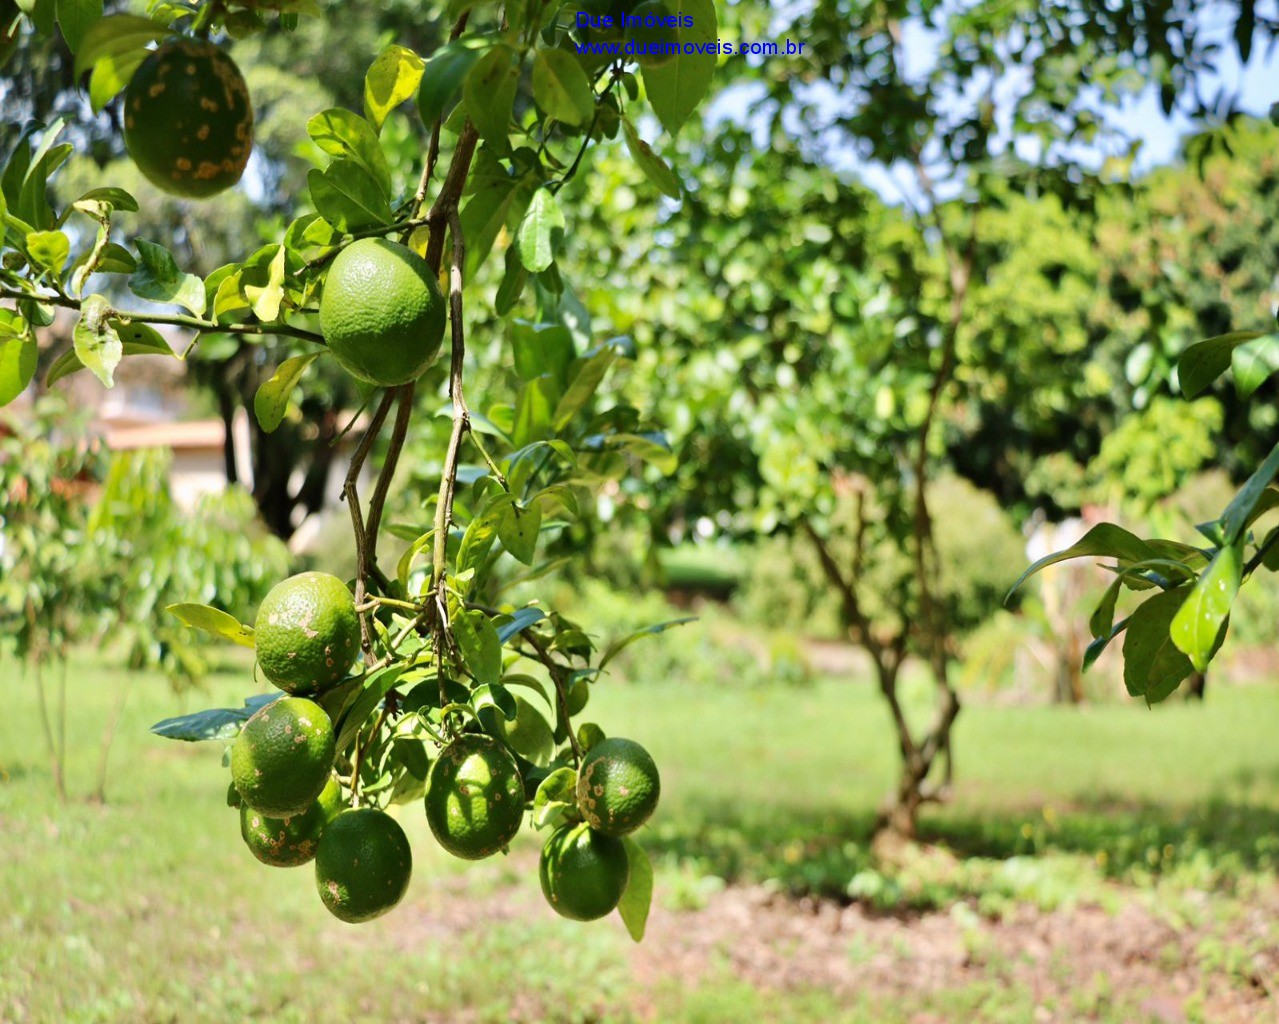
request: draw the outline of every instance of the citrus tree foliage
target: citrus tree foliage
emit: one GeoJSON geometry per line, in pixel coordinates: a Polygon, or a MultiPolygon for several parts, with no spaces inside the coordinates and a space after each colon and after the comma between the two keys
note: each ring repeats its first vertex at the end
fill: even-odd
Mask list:
{"type": "MultiPolygon", "coordinates": [[[[1085,662],[1090,663],[1113,641],[1123,636],[1124,678],[1129,692],[1152,703],[1168,698],[1193,671],[1204,672],[1226,638],[1231,612],[1242,585],[1258,572],[1279,571],[1279,527],[1263,529],[1256,524],[1279,505],[1279,445],[1275,446],[1217,519],[1198,525],[1200,539],[1194,544],[1161,538],[1142,538],[1110,522],[1098,525],[1072,547],[1044,558],[1029,568],[1022,579],[1055,562],[1081,557],[1104,558],[1115,576],[1089,620],[1093,638],[1085,662]],[[1126,617],[1118,618],[1119,602],[1130,592],[1141,597],[1126,617]]],[[[1238,398],[1249,400],[1279,368],[1279,332],[1269,330],[1237,331],[1188,346],[1176,364],[1181,391],[1191,400],[1207,390],[1222,374],[1231,373],[1238,398]]]]}
{"type": "MultiPolygon", "coordinates": [[[[315,598],[304,576],[296,597],[249,627],[200,592],[168,609],[183,623],[246,646],[291,644],[290,629],[332,667],[341,655],[313,638],[351,615],[360,644],[333,685],[266,673],[293,694],[276,712],[270,695],[250,697],[242,709],[217,709],[159,723],[157,733],[185,740],[234,738],[235,798],[256,814],[290,814],[321,793],[331,765],[368,829],[346,822],[317,856],[317,881],[327,906],[345,920],[359,920],[346,887],[381,883],[348,879],[338,847],[355,837],[380,848],[402,894],[408,865],[379,807],[423,798],[437,838],[456,826],[454,801],[474,799],[496,775],[473,766],[468,750],[516,767],[519,804],[531,803],[535,825],[557,829],[543,853],[543,889],[560,914],[586,919],[618,906],[633,936],[642,936],[652,884],[647,860],[626,833],[642,824],[657,798],[656,770],[633,742],[606,739],[599,725],[573,723],[615,653],[656,626],[600,650],[584,628],[537,602],[511,606],[489,579],[504,560],[542,573],[541,542],[577,516],[580,496],[646,462],[669,466],[669,447],[633,407],[596,397],[602,381],[632,354],[625,344],[588,338],[557,262],[572,226],[559,190],[579,172],[591,143],[619,137],[652,187],[678,197],[673,171],[641,134],[644,108],[670,133],[678,132],[709,88],[714,59],[686,53],[640,68],[622,59],[579,55],[573,43],[584,35],[567,7],[539,0],[500,5],[453,2],[435,13],[449,27],[446,41],[422,54],[398,41],[371,55],[358,111],[336,106],[315,111],[305,123],[314,165],[306,174],[307,206],[256,248],[204,274],[182,263],[162,238],[117,242],[119,225],[140,210],[136,197],[116,184],[98,184],[61,202],[49,184],[76,149],[61,120],[25,126],[0,175],[4,240],[0,399],[10,401],[30,384],[36,368],[36,332],[60,308],[75,312],[74,346],[49,368],[46,386],[87,368],[108,388],[122,359],[145,354],[176,358],[155,327],[183,328],[194,346],[225,335],[253,344],[274,367],[253,398],[258,429],[269,434],[304,401],[316,363],[331,360],[360,379],[369,415],[344,483],[358,569],[349,596],[288,626],[289,616],[315,598]],[[370,344],[418,344],[429,359],[444,326],[433,305],[446,303],[451,352],[447,369],[448,435],[439,452],[436,494],[394,532],[408,544],[394,566],[377,560],[384,510],[414,412],[420,364],[385,381],[351,344],[366,332],[370,344]],[[492,306],[506,330],[509,392],[485,396],[484,414],[472,413],[464,393],[469,286],[489,259],[504,263],[492,306]],[[381,259],[416,268],[393,285],[430,309],[399,339],[395,308],[361,319],[351,302],[377,306],[379,276],[331,312],[324,307],[324,282],[335,273],[349,287],[347,247],[377,239],[381,259]],[[411,178],[393,172],[393,155],[404,139],[383,137],[393,110],[415,107],[424,140],[411,178]],[[291,800],[263,798],[263,765],[293,749],[278,728],[283,714],[307,737],[308,764],[278,768],[291,800]],[[380,471],[367,502],[358,491],[361,469],[389,424],[380,471]],[[608,900],[584,898],[603,870],[617,889],[608,900]],[[327,348],[323,325],[344,345],[327,348]]],[[[290,31],[314,8],[304,0],[152,4],[148,17],[104,13],[97,0],[37,1],[24,16],[37,37],[60,32],[95,111],[117,104],[130,154],[157,188],[199,197],[238,178],[253,120],[240,101],[239,73],[222,51],[189,41],[290,31]],[[206,74],[224,86],[198,97],[199,110],[173,99],[206,74]],[[170,136],[189,131],[201,143],[183,151],[170,136]]],[[[678,7],[713,39],[716,19],[710,0],[686,0],[678,7]]],[[[122,494],[138,484],[127,464],[111,483],[122,494]]],[[[299,647],[274,665],[304,661],[299,647]]]]}

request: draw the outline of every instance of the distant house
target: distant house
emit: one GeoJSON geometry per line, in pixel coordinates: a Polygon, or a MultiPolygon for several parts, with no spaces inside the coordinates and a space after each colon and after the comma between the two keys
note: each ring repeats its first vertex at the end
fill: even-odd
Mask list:
{"type": "MultiPolygon", "coordinates": [[[[186,364],[181,360],[155,356],[136,356],[123,361],[116,371],[114,388],[107,390],[87,372],[78,373],[53,386],[66,394],[72,406],[89,413],[89,431],[100,438],[111,452],[164,448],[172,453],[170,488],[176,504],[189,509],[204,495],[221,492],[227,487],[226,426],[220,418],[189,419],[190,396],[185,386],[186,364]]],[[[348,516],[341,503],[347,460],[339,457],[333,463],[325,488],[323,509],[298,525],[289,547],[304,553],[332,515],[348,516]]],[[[252,439],[247,411],[238,408],[232,417],[231,436],[240,485],[253,489],[252,439]]],[[[41,337],[42,347],[67,345],[72,321],[62,317],[41,337]]],[[[339,441],[339,450],[352,450],[359,441],[359,423],[339,441]]],[[[372,475],[367,464],[357,484],[365,495],[372,486],[372,475]]],[[[175,350],[185,347],[186,337],[173,330],[166,335],[175,350]]],[[[11,407],[20,417],[31,396],[29,392],[11,407]]]]}

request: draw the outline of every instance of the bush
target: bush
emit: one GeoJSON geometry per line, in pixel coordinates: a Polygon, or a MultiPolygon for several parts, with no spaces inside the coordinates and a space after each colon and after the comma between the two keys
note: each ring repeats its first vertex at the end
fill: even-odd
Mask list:
{"type": "Polygon", "coordinates": [[[171,456],[157,449],[113,454],[101,495],[89,518],[85,559],[95,564],[107,597],[100,629],[115,628],[124,637],[132,667],[160,666],[177,682],[196,682],[207,668],[199,650],[205,636],[182,625],[164,610],[170,603],[207,602],[245,621],[251,621],[257,606],[271,586],[289,573],[288,548],[263,527],[250,494],[238,487],[202,497],[189,515],[175,506],[167,485],[171,456]]]}

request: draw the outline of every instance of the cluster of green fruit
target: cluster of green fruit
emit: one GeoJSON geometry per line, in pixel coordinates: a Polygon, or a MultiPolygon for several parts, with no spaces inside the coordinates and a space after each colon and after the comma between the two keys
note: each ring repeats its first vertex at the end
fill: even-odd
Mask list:
{"type": "MultiPolygon", "coordinates": [[[[240,808],[242,838],[257,859],[271,866],[298,866],[314,860],[317,890],[327,909],[344,922],[362,922],[381,916],[398,904],[407,891],[413,862],[408,838],[393,817],[375,807],[347,808],[335,769],[336,753],[333,723],[322,705],[299,694],[326,690],[347,676],[359,650],[359,624],[352,596],[341,579],[315,572],[297,575],[275,586],[263,602],[254,628],[258,662],[265,677],[288,694],[259,709],[246,723],[231,749],[232,793],[240,808]]],[[[550,905],[563,917],[584,921],[601,918],[616,908],[629,882],[629,858],[622,838],[648,821],[659,799],[660,781],[655,762],[637,742],[610,737],[590,747],[577,769],[576,813],[552,833],[542,849],[539,872],[543,891],[550,905]]],[[[455,732],[431,763],[425,782],[425,813],[431,832],[446,851],[463,859],[478,860],[505,850],[520,830],[531,796],[516,759],[504,743],[480,731],[455,732]]]]}

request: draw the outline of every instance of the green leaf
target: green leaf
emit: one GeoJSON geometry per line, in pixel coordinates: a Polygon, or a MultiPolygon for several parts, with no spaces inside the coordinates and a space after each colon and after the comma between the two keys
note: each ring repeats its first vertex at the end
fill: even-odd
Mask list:
{"type": "Polygon", "coordinates": [[[246,721],[261,708],[285,696],[282,692],[275,692],[247,698],[242,708],[211,709],[177,717],[165,719],[153,725],[150,732],[168,738],[190,742],[232,739],[238,735],[246,721]]]}
{"type": "Polygon", "coordinates": [[[678,200],[682,195],[682,187],[678,178],[661,156],[654,152],[650,145],[642,139],[628,119],[623,119],[622,125],[627,147],[633,159],[647,178],[664,194],[670,198],[678,200]]]}
{"type": "Polygon", "coordinates": [[[580,725],[578,731],[579,744],[584,752],[588,752],[606,738],[606,734],[598,724],[588,722],[580,725]]]}
{"type": "Polygon", "coordinates": [[[565,766],[552,771],[543,779],[534,795],[533,804],[532,823],[536,829],[556,828],[564,822],[565,818],[576,811],[576,792],[577,772],[571,767],[565,766]]]}
{"type": "Polygon", "coordinates": [[[513,309],[524,289],[528,275],[520,257],[517,247],[513,246],[508,248],[505,257],[505,271],[496,293],[494,302],[495,310],[499,317],[504,317],[513,309]]]}
{"type": "Polygon", "coordinates": [[[1279,445],[1275,446],[1262,464],[1245,483],[1222,515],[1221,523],[1226,543],[1231,545],[1242,536],[1256,509],[1267,501],[1266,491],[1279,472],[1279,445]]]}
{"type": "Polygon", "coordinates": [[[418,109],[424,124],[429,128],[445,114],[467,75],[487,47],[488,41],[471,37],[453,41],[437,50],[425,63],[418,92],[418,109]]]}
{"type": "Polygon", "coordinates": [[[531,76],[535,101],[540,108],[551,117],[567,124],[577,126],[589,122],[594,114],[595,98],[590,82],[578,61],[567,51],[555,49],[542,49],[537,52],[531,76]]]}
{"type": "Polygon", "coordinates": [[[260,320],[267,323],[277,320],[284,295],[286,248],[282,245],[277,245],[275,254],[268,266],[268,276],[265,285],[260,286],[244,283],[243,288],[246,299],[250,302],[254,315],[260,320]]]}
{"type": "Polygon", "coordinates": [[[502,647],[493,624],[488,617],[479,611],[458,609],[452,617],[453,634],[466,666],[478,682],[491,685],[500,681],[502,662],[502,647]]]}
{"type": "Polygon", "coordinates": [[[540,767],[549,765],[554,753],[555,739],[551,727],[542,713],[530,702],[521,696],[516,696],[517,714],[514,721],[496,721],[497,737],[519,756],[540,767]]]}
{"type": "Polygon", "coordinates": [[[514,720],[517,716],[519,709],[516,699],[503,684],[488,685],[475,686],[471,693],[471,702],[478,720],[483,728],[492,735],[500,735],[501,724],[499,720],[514,720]]]}
{"type": "Polygon", "coordinates": [[[1178,380],[1183,395],[1188,398],[1194,398],[1202,392],[1230,367],[1233,350],[1243,344],[1263,336],[1262,332],[1234,332],[1193,344],[1183,351],[1178,362],[1178,380]]]}
{"type": "Polygon", "coordinates": [[[528,206],[535,183],[527,178],[500,179],[478,189],[461,211],[460,220],[466,244],[466,280],[473,279],[491,250],[501,230],[510,222],[519,222],[528,206]]]}
{"type": "Polygon", "coordinates": [[[386,696],[397,685],[406,665],[401,663],[386,666],[371,673],[364,679],[362,687],[339,720],[336,749],[339,754],[348,749],[361,728],[386,696]]]}
{"type": "MultiPolygon", "coordinates": [[[[34,338],[23,335],[6,337],[0,340],[0,406],[7,405],[24,392],[35,374],[38,364],[38,348],[34,338]]],[[[12,313],[8,310],[0,310],[0,313],[12,313]]]]}
{"type": "Polygon", "coordinates": [[[532,200],[521,222],[516,244],[521,261],[527,269],[536,273],[546,270],[555,261],[555,250],[563,235],[566,224],[564,215],[553,193],[548,189],[543,188],[534,193],[532,200]]]}
{"type": "Polygon", "coordinates": [[[161,303],[182,305],[197,316],[202,316],[207,308],[207,300],[203,282],[195,275],[180,271],[171,253],[165,247],[137,238],[136,245],[140,258],[139,268],[129,279],[130,290],[139,297],[161,303]]]}
{"type": "Polygon", "coordinates": [[[674,136],[708,93],[718,59],[708,48],[716,43],[718,36],[716,11],[712,0],[669,0],[668,5],[672,13],[692,16],[692,27],[673,29],[682,51],[688,43],[701,48],[702,52],[676,54],[661,66],[641,68],[649,103],[664,128],[674,136]]]}
{"type": "Polygon", "coordinates": [[[1161,592],[1141,604],[1127,621],[1127,629],[1123,647],[1125,684],[1130,694],[1144,697],[1150,705],[1164,699],[1193,671],[1193,664],[1176,646],[1169,634],[1170,628],[1187,595],[1187,589],[1180,589],[1161,592]]]}
{"type": "Polygon", "coordinates": [[[1090,632],[1094,639],[1108,635],[1113,627],[1116,604],[1124,579],[1121,572],[1110,584],[1090,617],[1089,624],[1090,632]]]}
{"type": "Polygon", "coordinates": [[[1170,636],[1177,648],[1185,654],[1198,671],[1205,671],[1213,652],[1220,643],[1220,635],[1240,587],[1242,577],[1243,541],[1221,548],[1194,585],[1170,625],[1170,636]]]}
{"type": "Polygon", "coordinates": [[[521,509],[515,502],[507,507],[498,530],[499,537],[503,545],[510,554],[525,565],[532,565],[535,553],[542,520],[542,513],[540,503],[532,502],[527,509],[521,509]]]}
{"type": "Polygon", "coordinates": [[[513,495],[501,493],[486,500],[464,532],[457,556],[457,572],[462,573],[480,566],[487,557],[498,531],[506,506],[515,500],[513,495]]]}
{"type": "MultiPolygon", "coordinates": [[[[159,333],[146,324],[126,321],[115,316],[108,321],[122,342],[122,356],[147,355],[164,355],[174,358],[178,357],[159,333]]],[[[63,353],[49,369],[45,383],[47,387],[66,377],[85,368],[75,350],[71,349],[63,353]]]]}
{"type": "Polygon", "coordinates": [[[548,375],[554,382],[557,391],[562,390],[567,382],[568,369],[575,356],[572,336],[567,328],[557,324],[534,324],[524,320],[514,320],[509,329],[512,344],[515,370],[520,379],[526,382],[548,375]]]}
{"type": "Polygon", "coordinates": [[[166,611],[188,626],[222,638],[228,639],[241,646],[253,649],[255,645],[253,628],[241,623],[233,616],[224,611],[206,605],[187,603],[180,603],[167,606],[166,611]]]}
{"type": "Polygon", "coordinates": [[[651,863],[645,851],[629,836],[624,836],[623,840],[626,850],[630,871],[628,885],[622,896],[617,909],[632,939],[636,942],[641,942],[644,936],[652,899],[654,875],[651,863]]]}
{"type": "Polygon", "coordinates": [[[641,628],[614,642],[606,649],[598,664],[598,668],[601,672],[615,657],[632,644],[645,637],[658,635],[672,628],[696,621],[696,617],[683,617],[675,620],[671,620],[641,628]]]}
{"type": "Polygon", "coordinates": [[[388,199],[377,180],[359,161],[349,158],[340,158],[334,160],[326,170],[311,169],[308,174],[308,186],[313,204],[324,219],[340,231],[352,232],[379,225],[391,224],[393,218],[388,199]]]}
{"type": "Polygon", "coordinates": [[[601,382],[619,356],[618,349],[608,345],[582,361],[555,409],[553,417],[556,432],[562,431],[597,392],[601,382]]]}
{"type": "Polygon", "coordinates": [[[310,365],[321,353],[310,353],[289,358],[280,365],[272,376],[259,387],[254,400],[254,411],[259,424],[265,432],[270,433],[277,429],[285,414],[293,391],[310,365]]]}
{"type": "Polygon", "coordinates": [[[526,607],[518,610],[496,625],[497,632],[500,643],[504,645],[514,636],[545,618],[544,613],[539,609],[531,607],[526,607]]]}
{"type": "Polygon", "coordinates": [[[1077,543],[1064,550],[1041,558],[1025,570],[1009,591],[1008,599],[1017,591],[1028,578],[1049,566],[1063,561],[1081,557],[1112,557],[1122,562],[1136,562],[1159,557],[1158,552],[1149,544],[1128,531],[1113,524],[1103,523],[1090,529],[1077,543]]]}
{"type": "Polygon", "coordinates": [[[663,435],[635,434],[620,433],[612,436],[613,443],[632,455],[653,466],[666,476],[674,473],[678,465],[678,458],[663,435]]]}
{"type": "Polygon", "coordinates": [[[70,239],[60,231],[37,231],[27,235],[25,242],[27,251],[33,264],[40,270],[58,278],[70,254],[70,239]]]}
{"type": "Polygon", "coordinates": [[[520,70],[513,51],[505,45],[498,45],[481,56],[467,75],[463,88],[465,108],[481,138],[503,154],[510,150],[508,138],[519,79],[520,70]]]}
{"type": "Polygon", "coordinates": [[[53,226],[55,219],[47,197],[49,181],[57,169],[70,157],[74,147],[68,143],[57,145],[56,140],[65,126],[65,120],[59,117],[45,130],[41,142],[25,167],[13,212],[19,218],[32,228],[45,229],[53,226]]]}
{"type": "Polygon", "coordinates": [[[137,47],[118,54],[110,54],[100,57],[94,63],[88,86],[88,92],[92,111],[96,114],[100,113],[114,97],[126,87],[141,64],[149,54],[148,50],[142,47],[137,47]]]}
{"type": "Polygon", "coordinates": [[[114,313],[105,297],[94,294],[83,301],[81,308],[81,315],[73,331],[74,350],[81,363],[93,372],[106,387],[112,388],[114,370],[123,356],[123,344],[110,321],[114,313]]]}
{"type": "Polygon", "coordinates": [[[1086,647],[1082,661],[1082,671],[1087,672],[1108,646],[1113,639],[1126,630],[1129,620],[1125,619],[1112,625],[1109,633],[1096,638],[1086,647]]]}
{"type": "Polygon", "coordinates": [[[103,0],[56,0],[56,18],[68,47],[73,54],[77,52],[88,30],[103,17],[103,0]]]}
{"type": "Polygon", "coordinates": [[[105,58],[118,58],[131,52],[144,52],[149,43],[165,38],[170,32],[167,26],[151,19],[131,14],[113,14],[94,23],[82,35],[76,56],[74,73],[76,78],[105,58]]]}
{"type": "Polygon", "coordinates": [[[1241,398],[1248,398],[1263,383],[1279,369],[1279,334],[1268,334],[1244,343],[1235,348],[1231,355],[1231,363],[1236,391],[1241,398]]]}
{"type": "Polygon", "coordinates": [[[373,127],[363,118],[343,108],[330,108],[312,117],[307,123],[308,135],[322,151],[332,156],[353,159],[368,171],[388,200],[392,194],[392,182],[389,167],[373,127]]]}
{"type": "Polygon", "coordinates": [[[515,420],[512,436],[513,444],[522,447],[534,441],[546,439],[552,429],[552,412],[556,399],[557,386],[549,377],[539,377],[525,383],[518,391],[515,412],[515,420]]]}
{"type": "Polygon", "coordinates": [[[393,44],[386,47],[373,62],[366,74],[364,92],[364,107],[367,118],[378,132],[393,109],[414,95],[422,78],[425,63],[416,53],[404,47],[393,44]]]}

